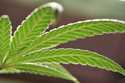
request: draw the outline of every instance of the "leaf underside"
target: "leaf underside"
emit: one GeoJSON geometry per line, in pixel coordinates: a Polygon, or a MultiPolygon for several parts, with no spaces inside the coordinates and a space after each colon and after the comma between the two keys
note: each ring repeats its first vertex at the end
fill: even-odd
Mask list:
{"type": "Polygon", "coordinates": [[[94,67],[111,71],[119,73],[123,75],[125,75],[125,70],[117,63],[110,59],[95,52],[84,50],[68,48],[63,49],[59,48],[60,49],[55,49],[53,48],[61,44],[62,44],[79,39],[83,39],[96,36],[99,35],[111,34],[118,33],[125,33],[125,22],[121,21],[112,20],[106,19],[108,20],[98,20],[82,21],[65,25],[62,26],[51,30],[47,32],[45,31],[48,29],[49,25],[53,23],[56,19],[55,13],[58,12],[50,6],[41,6],[33,11],[22,23],[22,24],[18,26],[17,30],[14,33],[14,35],[11,34],[11,24],[8,17],[4,16],[0,17],[0,69],[0,73],[22,73],[20,72],[26,73],[30,73],[42,75],[52,76],[74,81],[75,83],[79,83],[64,67],[60,65],[60,63],[65,64],[76,64],[87,65],[91,67],[94,67]]]}

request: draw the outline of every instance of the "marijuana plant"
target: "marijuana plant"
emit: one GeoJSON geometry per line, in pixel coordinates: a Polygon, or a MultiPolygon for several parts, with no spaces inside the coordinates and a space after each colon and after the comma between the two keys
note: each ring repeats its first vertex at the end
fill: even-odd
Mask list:
{"type": "Polygon", "coordinates": [[[101,19],[82,21],[65,25],[49,31],[45,31],[47,30],[49,25],[56,20],[56,17],[55,12],[59,9],[63,10],[61,6],[55,3],[49,3],[47,4],[42,6],[36,9],[23,21],[21,25],[19,25],[17,29],[14,33],[14,35],[12,35],[12,27],[9,19],[8,16],[4,15],[0,17],[0,73],[30,73],[42,75],[52,76],[74,81],[75,83],[79,83],[79,81],[74,77],[62,66],[59,64],[76,64],[87,65],[91,67],[94,67],[111,71],[119,73],[123,75],[125,75],[125,70],[117,63],[110,59],[95,52],[90,51],[86,50],[77,49],[69,48],[53,48],[61,44],[76,40],[77,39],[84,39],[89,37],[93,37],[99,35],[109,34],[120,33],[125,33],[125,22],[111,19],[101,19]]]}

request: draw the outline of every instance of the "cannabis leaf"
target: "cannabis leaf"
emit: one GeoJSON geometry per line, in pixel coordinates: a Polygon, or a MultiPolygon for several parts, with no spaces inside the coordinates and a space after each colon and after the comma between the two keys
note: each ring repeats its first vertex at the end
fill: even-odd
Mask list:
{"type": "Polygon", "coordinates": [[[108,20],[99,20],[101,21],[96,20],[92,20],[90,21],[84,21],[73,23],[59,27],[59,28],[52,30],[41,35],[41,37],[39,37],[33,42],[31,46],[29,44],[29,47],[24,52],[24,53],[35,50],[46,49],[55,47],[59,45],[60,44],[66,43],[70,41],[72,41],[78,39],[84,39],[90,37],[96,36],[97,35],[101,35],[115,33],[119,32],[121,33],[125,32],[125,24],[113,21],[112,19],[112,21],[108,20]]]}
{"type": "Polygon", "coordinates": [[[54,3],[49,3],[40,7],[36,9],[23,21],[21,25],[19,25],[17,29],[14,33],[14,35],[11,34],[11,24],[8,17],[6,16],[1,16],[0,19],[0,70],[1,68],[0,73],[30,73],[35,74],[44,75],[61,78],[74,81],[75,83],[79,83],[79,81],[74,77],[61,65],[59,64],[76,64],[87,65],[91,67],[94,67],[119,73],[125,76],[125,69],[117,63],[102,54],[98,54],[98,53],[86,50],[69,48],[53,48],[55,47],[61,44],[62,44],[79,39],[84,39],[89,37],[93,37],[99,35],[111,34],[120,33],[125,33],[125,22],[111,19],[100,19],[81,21],[64,25],[60,27],[53,29],[49,31],[45,31],[48,29],[49,25],[56,21],[56,13],[59,9],[60,10],[62,11],[62,7],[58,4],[53,2],[54,3]]]}
{"type": "MultiPolygon", "coordinates": [[[[51,4],[56,4],[54,5],[58,6],[59,5],[55,3],[51,3],[40,7],[34,10],[32,14],[27,17],[25,21],[23,21],[21,25],[18,26],[17,31],[14,32],[14,36],[11,35],[6,33],[5,32],[9,31],[11,26],[9,22],[11,21],[7,20],[7,21],[5,20],[10,18],[6,17],[5,19],[2,19],[6,16],[2,16],[0,21],[1,26],[1,30],[0,30],[2,34],[1,35],[1,52],[4,51],[6,52],[7,50],[7,54],[9,54],[9,56],[4,55],[6,54],[1,54],[1,60],[5,62],[6,62],[8,58],[14,57],[17,56],[16,53],[18,54],[21,50],[26,48],[28,44],[29,44],[36,38],[41,34],[45,32],[49,25],[50,24],[56,19],[56,17],[55,15],[57,11],[57,8],[52,9],[54,8],[53,7],[51,4]],[[2,45],[3,44],[7,45],[9,44],[11,45],[7,47],[2,45]],[[5,36],[10,37],[10,36],[12,37],[7,39],[5,36]],[[3,59],[2,57],[3,56],[7,59],[3,59]],[[8,49],[2,49],[6,47],[8,49]],[[8,41],[9,40],[12,40],[12,42],[8,41]],[[7,23],[8,21],[8,25],[7,23]],[[7,28],[9,29],[6,29],[7,28]],[[12,49],[9,49],[10,48],[12,49]],[[8,52],[9,50],[9,53],[8,52]]],[[[37,73],[39,74],[58,77],[65,78],[65,79],[77,81],[65,68],[64,70],[64,67],[58,64],[44,64],[44,67],[43,65],[29,64],[29,66],[27,67],[24,67],[28,64],[24,64],[23,63],[24,68],[19,70],[12,67],[10,67],[10,65],[4,66],[6,67],[6,69],[2,68],[3,70],[0,71],[2,73],[10,73],[14,72],[18,73],[26,71],[26,72],[37,73]],[[35,71],[32,70],[34,67],[35,71]],[[39,72],[40,67],[41,69],[39,72]],[[29,69],[27,70],[28,67],[29,68],[29,69]],[[32,67],[30,68],[29,67],[32,67]]],[[[3,65],[1,62],[1,64],[1,68],[3,65]]],[[[12,66],[12,63],[11,65],[12,66]]]]}
{"type": "Polygon", "coordinates": [[[58,63],[69,64],[69,63],[73,64],[77,64],[86,65],[99,68],[107,70],[112,70],[110,71],[118,72],[124,75],[125,75],[125,70],[119,65],[113,61],[109,59],[108,58],[101,55],[97,53],[86,50],[75,49],[67,48],[64,49],[60,48],[62,49],[57,49],[45,50],[39,51],[41,52],[31,53],[31,54],[20,57],[16,58],[18,57],[14,58],[16,59],[16,64],[20,65],[20,64],[24,63],[22,64],[29,63],[58,63]]]}
{"type": "Polygon", "coordinates": [[[63,67],[59,64],[55,63],[48,63],[50,64],[44,63],[46,64],[42,63],[20,63],[22,64],[17,64],[15,65],[15,69],[20,70],[22,70],[20,72],[26,73],[37,74],[42,75],[46,75],[56,77],[58,77],[69,80],[73,80],[74,82],[78,82],[77,79],[76,79],[63,67]]]}
{"type": "Polygon", "coordinates": [[[9,53],[10,43],[10,39],[11,35],[10,37],[11,33],[11,24],[9,19],[8,16],[4,15],[2,17],[1,15],[0,22],[0,63],[3,64],[6,57],[9,53]]]}
{"type": "Polygon", "coordinates": [[[23,21],[21,25],[18,26],[16,31],[14,33],[12,45],[12,50],[14,54],[15,51],[15,54],[19,52],[20,50],[24,50],[27,46],[31,44],[32,41],[36,38],[42,33],[44,33],[50,24],[54,21],[56,16],[55,15],[55,11],[57,10],[53,10],[52,7],[48,6],[44,5],[46,6],[42,6],[34,10],[26,19],[26,20],[23,21]]]}

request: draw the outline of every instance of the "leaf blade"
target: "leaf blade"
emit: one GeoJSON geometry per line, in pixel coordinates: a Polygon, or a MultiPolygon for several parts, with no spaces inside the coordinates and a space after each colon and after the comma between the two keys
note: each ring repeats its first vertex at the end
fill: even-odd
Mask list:
{"type": "Polygon", "coordinates": [[[20,72],[28,73],[40,75],[45,75],[50,77],[54,76],[52,77],[56,77],[68,80],[74,81],[74,82],[78,83],[77,79],[72,76],[64,67],[59,64],[55,63],[48,63],[50,64],[46,63],[23,63],[21,64],[16,64],[15,67],[16,69],[20,70],[20,72]]]}
{"type": "Polygon", "coordinates": [[[12,30],[11,32],[12,27],[8,16],[6,15],[4,15],[0,17],[0,60],[1,64],[3,64],[5,60],[6,56],[8,56],[9,51],[10,47],[11,35],[12,30]]]}
{"type": "Polygon", "coordinates": [[[21,25],[19,25],[17,29],[14,33],[14,35],[12,39],[12,45],[11,43],[12,50],[12,54],[10,55],[15,55],[20,52],[26,48],[27,48],[27,45],[30,45],[33,40],[39,36],[40,36],[40,34],[44,33],[48,27],[51,23],[55,22],[56,18],[55,14],[56,10],[57,9],[53,9],[50,4],[50,6],[48,5],[44,5],[46,6],[40,6],[40,7],[35,9],[26,19],[26,20],[23,21],[21,25]]]}
{"type": "Polygon", "coordinates": [[[43,49],[47,49],[55,47],[61,44],[67,43],[67,42],[76,40],[77,39],[84,39],[89,37],[93,37],[99,35],[109,34],[114,33],[124,33],[125,31],[125,23],[118,22],[111,20],[107,21],[109,20],[96,21],[94,20],[95,21],[90,21],[86,22],[86,21],[76,23],[72,23],[64,26],[62,26],[56,29],[50,30],[52,31],[47,32],[40,37],[35,40],[32,44],[32,45],[27,48],[27,49],[22,52],[23,55],[23,53],[25,54],[32,51],[43,49]]]}
{"type": "Polygon", "coordinates": [[[97,53],[90,51],[86,50],[74,49],[54,49],[50,50],[43,50],[39,52],[34,53],[29,55],[27,55],[23,57],[17,58],[19,59],[15,62],[19,63],[17,62],[18,60],[20,64],[21,61],[21,63],[26,62],[34,62],[34,63],[38,62],[43,63],[41,62],[49,63],[53,62],[55,63],[70,64],[76,64],[87,65],[92,67],[96,67],[98,68],[107,70],[120,73],[120,74],[125,75],[125,70],[117,63],[112,60],[97,53]]]}

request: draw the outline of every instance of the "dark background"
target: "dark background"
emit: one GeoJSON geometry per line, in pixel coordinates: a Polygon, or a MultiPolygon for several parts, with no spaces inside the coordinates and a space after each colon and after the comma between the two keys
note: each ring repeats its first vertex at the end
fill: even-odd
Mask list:
{"type": "MultiPolygon", "coordinates": [[[[120,64],[124,67],[125,67],[125,43],[124,45],[125,39],[125,34],[113,34],[102,36],[97,36],[97,37],[74,41],[69,43],[58,46],[59,47],[68,48],[68,47],[84,49],[95,51],[101,54],[103,54],[114,60],[120,64]]],[[[125,77],[119,74],[94,68],[87,67],[78,65],[64,65],[69,71],[81,81],[81,83],[125,83],[125,77]]],[[[31,2],[33,3],[27,2],[29,3],[23,2],[19,2],[15,0],[0,0],[0,15],[5,15],[3,14],[9,15],[10,18],[12,22],[13,28],[13,32],[16,28],[26,16],[31,13],[33,9],[37,7],[41,4],[45,3],[45,1],[42,2],[44,3],[31,2]],[[10,1],[12,2],[9,2],[10,1]]],[[[0,75],[0,83],[72,83],[72,82],[61,79],[50,77],[33,75],[29,74],[5,74],[7,75],[4,74],[0,75]]],[[[125,19],[123,15],[124,12],[121,12],[121,14],[117,14],[116,16],[115,12],[111,13],[109,13],[106,10],[107,14],[100,14],[100,13],[89,15],[82,13],[83,14],[75,13],[75,11],[70,11],[70,12],[68,10],[64,11],[64,12],[60,18],[60,19],[57,24],[57,26],[65,24],[72,22],[75,22],[81,20],[96,18],[106,18],[104,17],[111,18],[121,19],[123,20],[125,19]]],[[[121,7],[121,11],[123,9],[125,9],[121,7]]],[[[72,9],[72,6],[71,8],[68,9],[72,9]]],[[[63,5],[65,5],[64,2],[63,5]]],[[[79,11],[80,12],[83,10],[79,11]]],[[[95,12],[97,12],[96,10],[95,12]]],[[[98,12],[100,12],[99,10],[98,12]]],[[[119,8],[120,10],[120,7],[119,8]]]]}

